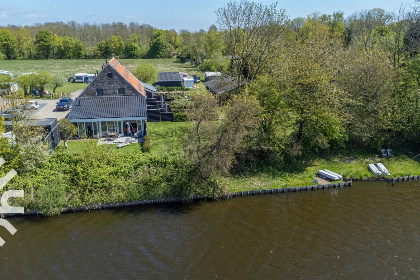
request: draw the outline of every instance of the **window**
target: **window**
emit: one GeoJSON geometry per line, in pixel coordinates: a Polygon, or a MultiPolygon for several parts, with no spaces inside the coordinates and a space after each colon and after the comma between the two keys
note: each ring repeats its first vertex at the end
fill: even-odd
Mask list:
{"type": "Polygon", "coordinates": [[[101,88],[97,88],[96,91],[97,96],[103,96],[104,94],[104,90],[101,88]]]}
{"type": "Polygon", "coordinates": [[[118,88],[118,94],[125,94],[125,88],[118,88]]]}

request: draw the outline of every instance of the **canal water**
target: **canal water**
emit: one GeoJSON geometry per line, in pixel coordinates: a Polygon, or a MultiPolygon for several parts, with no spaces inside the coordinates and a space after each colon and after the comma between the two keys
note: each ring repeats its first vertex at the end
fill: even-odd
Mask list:
{"type": "Polygon", "coordinates": [[[244,197],[219,201],[134,207],[69,214],[49,218],[39,217],[14,218],[8,219],[18,231],[13,236],[5,230],[0,229],[0,236],[7,242],[0,250],[0,279],[217,279],[352,279],[356,278],[381,279],[420,278],[420,182],[399,182],[394,185],[383,182],[355,182],[352,187],[346,188],[244,197]]]}

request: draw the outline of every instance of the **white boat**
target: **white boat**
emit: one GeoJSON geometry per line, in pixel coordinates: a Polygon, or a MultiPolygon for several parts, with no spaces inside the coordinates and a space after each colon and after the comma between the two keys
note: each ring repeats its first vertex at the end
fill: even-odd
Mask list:
{"type": "Polygon", "coordinates": [[[378,169],[375,164],[369,164],[368,166],[369,172],[370,170],[373,174],[377,175],[381,175],[382,174],[378,169]]]}
{"type": "Polygon", "coordinates": [[[320,177],[321,177],[332,180],[341,180],[342,178],[342,176],[329,170],[325,169],[324,170],[320,170],[316,173],[320,175],[320,177]]]}
{"type": "Polygon", "coordinates": [[[391,175],[384,165],[381,163],[376,163],[376,166],[378,170],[382,173],[386,174],[387,175],[391,175]]]}

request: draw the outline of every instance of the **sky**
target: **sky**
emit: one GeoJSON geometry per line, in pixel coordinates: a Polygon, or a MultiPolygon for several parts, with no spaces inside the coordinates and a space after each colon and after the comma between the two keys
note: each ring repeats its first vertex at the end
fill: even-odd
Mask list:
{"type": "MultiPolygon", "coordinates": [[[[148,24],[156,28],[168,30],[173,29],[177,31],[184,29],[191,31],[197,31],[201,29],[207,30],[212,24],[216,24],[216,17],[215,12],[218,8],[225,7],[229,0],[140,0],[86,0],[82,1],[72,0],[0,0],[0,26],[15,25],[23,26],[39,23],[60,21],[65,22],[74,21],[78,23],[103,23],[122,22],[127,24],[133,22],[148,24]]],[[[277,7],[285,10],[290,19],[298,17],[305,17],[314,12],[322,14],[331,14],[337,11],[343,11],[346,18],[355,12],[377,8],[381,8],[388,12],[397,13],[401,5],[409,8],[415,4],[415,0],[291,0],[279,1],[277,7]]],[[[254,2],[269,5],[277,0],[254,0],[254,2]]]]}

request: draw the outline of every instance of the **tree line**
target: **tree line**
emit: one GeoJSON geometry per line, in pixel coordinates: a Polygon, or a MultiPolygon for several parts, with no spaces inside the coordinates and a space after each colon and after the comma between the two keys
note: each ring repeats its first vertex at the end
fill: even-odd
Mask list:
{"type": "MultiPolygon", "coordinates": [[[[225,95],[223,99],[240,111],[243,104],[254,104],[243,108],[247,113],[235,122],[235,130],[223,128],[232,124],[227,113],[230,109],[221,104],[221,113],[211,115],[213,98],[207,95],[195,97],[194,109],[190,109],[189,118],[194,124],[194,133],[190,138],[188,151],[199,167],[204,160],[207,164],[201,174],[219,174],[232,169],[253,166],[258,162],[264,161],[271,166],[286,168],[292,163],[301,163],[315,157],[334,154],[353,155],[366,152],[377,153],[382,148],[396,148],[401,147],[418,150],[420,142],[420,18],[419,7],[401,8],[398,14],[389,13],[379,8],[356,13],[346,19],[341,11],[330,15],[316,13],[307,17],[289,20],[284,10],[277,8],[276,4],[266,6],[248,1],[230,2],[216,11],[218,25],[223,34],[222,56],[228,60],[223,71],[236,79],[237,89],[225,95]],[[235,131],[235,137],[243,136],[237,147],[231,147],[236,141],[230,141],[223,146],[224,140],[232,136],[231,131],[235,131]],[[217,167],[221,163],[230,168],[217,167]],[[245,99],[247,103],[239,100],[238,96],[245,99]],[[201,108],[200,114],[193,113],[201,108]]],[[[201,48],[204,59],[210,62],[205,51],[201,48]]]]}

